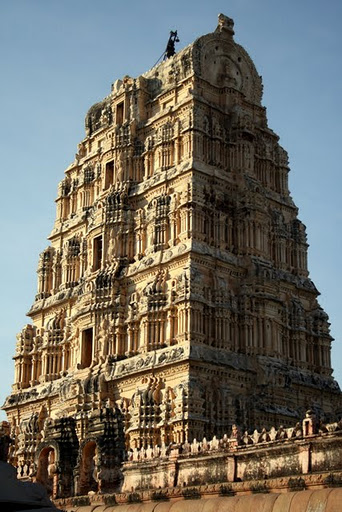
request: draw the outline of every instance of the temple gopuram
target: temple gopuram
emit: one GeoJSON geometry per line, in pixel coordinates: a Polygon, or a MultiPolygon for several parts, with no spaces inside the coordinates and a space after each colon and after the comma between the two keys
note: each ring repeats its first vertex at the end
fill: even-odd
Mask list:
{"type": "Polygon", "coordinates": [[[108,96],[91,107],[85,118],[85,136],[58,187],[56,219],[46,249],[39,255],[37,294],[28,315],[32,319],[17,336],[14,385],[3,407],[8,416],[9,462],[17,468],[18,480],[41,482],[60,508],[67,510],[111,510],[110,506],[124,504],[127,510],[180,510],[186,500],[196,500],[194,510],[204,510],[209,498],[213,510],[247,510],[313,510],[312,503],[325,493],[326,511],[336,511],[331,504],[342,500],[342,478],[342,405],[340,388],[332,376],[329,319],[317,301],[319,293],[308,274],[306,232],[288,188],[289,158],[268,123],[262,100],[262,81],[248,53],[234,41],[233,20],[221,14],[215,30],[176,53],[177,32],[172,32],[163,61],[141,76],[114,81],[108,96]],[[300,508],[275,508],[289,494],[302,504],[300,508]],[[238,508],[237,501],[245,499],[246,509],[238,508]]]}

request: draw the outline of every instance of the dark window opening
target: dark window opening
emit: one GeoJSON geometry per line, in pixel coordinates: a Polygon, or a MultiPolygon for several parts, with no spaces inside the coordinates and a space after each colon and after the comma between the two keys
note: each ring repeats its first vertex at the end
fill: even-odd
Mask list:
{"type": "Polygon", "coordinates": [[[81,363],[82,367],[85,368],[90,366],[92,361],[93,336],[93,328],[87,328],[89,329],[85,329],[82,333],[82,342],[81,363]]]}
{"type": "Polygon", "coordinates": [[[118,104],[116,108],[116,124],[120,124],[119,125],[123,124],[124,116],[124,102],[122,102],[118,104]]]}
{"type": "Polygon", "coordinates": [[[102,236],[97,236],[99,237],[94,238],[94,245],[93,270],[95,271],[101,268],[102,260],[102,236]]]}
{"type": "Polygon", "coordinates": [[[105,176],[105,184],[104,188],[107,189],[113,184],[114,178],[114,160],[111,161],[106,163],[105,176]]]}

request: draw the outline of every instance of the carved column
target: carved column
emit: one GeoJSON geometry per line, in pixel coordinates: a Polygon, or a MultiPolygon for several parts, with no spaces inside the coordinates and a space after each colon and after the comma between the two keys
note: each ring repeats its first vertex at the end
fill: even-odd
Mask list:
{"type": "Polygon", "coordinates": [[[227,481],[229,482],[233,482],[236,480],[237,464],[237,463],[235,455],[228,455],[227,460],[227,481]]]}

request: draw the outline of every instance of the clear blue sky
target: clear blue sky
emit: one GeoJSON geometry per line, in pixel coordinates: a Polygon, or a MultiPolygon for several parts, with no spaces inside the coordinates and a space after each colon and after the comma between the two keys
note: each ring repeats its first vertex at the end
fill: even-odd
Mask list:
{"type": "Polygon", "coordinates": [[[320,302],[330,316],[332,334],[336,339],[333,346],[333,365],[337,380],[342,383],[342,317],[340,293],[341,281],[341,238],[342,212],[341,208],[342,74],[341,60],[342,42],[342,2],[333,0],[288,0],[284,2],[270,0],[192,1],[178,0],[162,3],[156,0],[137,1],[91,0],[1,0],[0,5],[0,108],[1,221],[0,371],[1,375],[0,402],[9,392],[13,377],[13,360],[16,334],[28,320],[25,316],[36,294],[36,268],[39,254],[47,245],[46,238],[52,229],[55,213],[54,201],[58,183],[63,177],[64,170],[73,159],[78,142],[84,137],[84,117],[89,107],[109,94],[112,81],[125,75],[137,76],[153,66],[164,50],[170,29],[177,29],[181,40],[179,49],[190,43],[197,37],[216,29],[217,14],[221,12],[235,19],[235,38],[250,54],[264,80],[264,104],[268,111],[269,126],[279,134],[281,143],[289,153],[291,169],[290,189],[308,233],[310,275],[321,293],[320,302]]]}

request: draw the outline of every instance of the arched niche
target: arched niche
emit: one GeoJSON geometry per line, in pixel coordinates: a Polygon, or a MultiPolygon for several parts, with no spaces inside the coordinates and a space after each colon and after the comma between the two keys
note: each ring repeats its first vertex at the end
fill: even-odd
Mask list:
{"type": "Polygon", "coordinates": [[[84,495],[91,491],[98,491],[97,464],[97,446],[95,441],[91,440],[86,442],[81,449],[81,457],[79,474],[78,489],[77,495],[84,495]]]}
{"type": "Polygon", "coordinates": [[[37,474],[36,481],[40,483],[44,486],[47,491],[48,495],[54,498],[57,496],[58,479],[57,464],[57,452],[54,447],[49,445],[43,448],[40,452],[38,457],[37,468],[37,474]]]}

